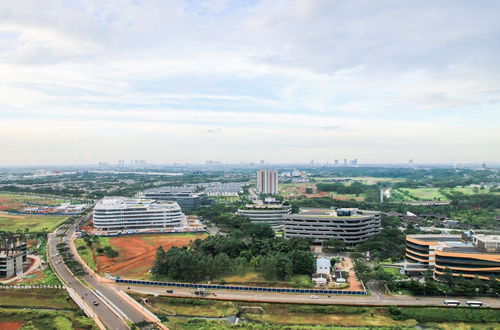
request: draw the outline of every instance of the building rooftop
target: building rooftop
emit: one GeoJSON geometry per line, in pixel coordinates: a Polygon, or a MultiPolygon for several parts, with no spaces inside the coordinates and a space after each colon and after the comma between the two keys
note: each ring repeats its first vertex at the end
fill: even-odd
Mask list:
{"type": "Polygon", "coordinates": [[[122,209],[133,208],[159,208],[172,209],[179,208],[179,206],[176,202],[166,201],[157,201],[152,199],[124,197],[112,196],[102,198],[96,205],[94,209],[101,209],[118,208],[122,209]]]}
{"type": "Polygon", "coordinates": [[[325,258],[321,258],[317,259],[316,263],[318,267],[331,267],[331,261],[329,259],[325,258]]]}
{"type": "Polygon", "coordinates": [[[461,242],[461,235],[440,235],[438,234],[434,235],[430,234],[426,235],[422,235],[409,235],[408,237],[412,238],[426,242],[461,242]]]}
{"type": "Polygon", "coordinates": [[[370,211],[364,210],[352,209],[316,208],[300,208],[299,213],[290,215],[295,217],[314,218],[326,218],[324,219],[333,218],[342,218],[347,219],[364,218],[381,212],[375,211],[370,211]]]}

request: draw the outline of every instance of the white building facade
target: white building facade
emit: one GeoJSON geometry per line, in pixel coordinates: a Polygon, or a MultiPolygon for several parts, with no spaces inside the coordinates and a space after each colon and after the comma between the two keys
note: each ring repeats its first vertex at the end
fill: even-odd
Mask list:
{"type": "Polygon", "coordinates": [[[94,208],[93,217],[94,226],[98,229],[106,231],[138,230],[157,229],[178,229],[186,227],[186,218],[178,204],[175,202],[160,202],[150,199],[119,197],[105,197],[98,202],[94,208]]]}
{"type": "Polygon", "coordinates": [[[265,194],[272,194],[274,195],[278,193],[278,186],[279,176],[277,170],[257,170],[257,192],[265,194]]]}

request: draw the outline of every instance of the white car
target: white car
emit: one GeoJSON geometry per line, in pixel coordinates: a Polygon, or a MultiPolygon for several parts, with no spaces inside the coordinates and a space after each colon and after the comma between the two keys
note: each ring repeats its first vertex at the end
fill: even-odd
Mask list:
{"type": "Polygon", "coordinates": [[[313,299],[318,299],[318,296],[314,295],[311,295],[310,298],[313,299]]]}

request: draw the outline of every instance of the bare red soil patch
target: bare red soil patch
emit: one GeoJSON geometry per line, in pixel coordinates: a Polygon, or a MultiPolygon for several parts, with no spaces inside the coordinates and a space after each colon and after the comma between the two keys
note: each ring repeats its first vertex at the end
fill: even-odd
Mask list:
{"type": "Polygon", "coordinates": [[[96,256],[96,262],[99,273],[108,272],[113,275],[119,275],[124,277],[139,278],[144,278],[153,265],[156,255],[156,249],[161,245],[166,251],[172,247],[179,247],[188,245],[190,241],[194,240],[198,238],[202,239],[207,236],[203,235],[144,235],[116,237],[110,239],[110,245],[119,252],[119,257],[111,259],[105,256],[96,256]]]}
{"type": "Polygon", "coordinates": [[[0,322],[0,329],[5,330],[16,330],[21,329],[22,325],[23,327],[23,322],[16,321],[13,321],[9,322],[0,322]]]}

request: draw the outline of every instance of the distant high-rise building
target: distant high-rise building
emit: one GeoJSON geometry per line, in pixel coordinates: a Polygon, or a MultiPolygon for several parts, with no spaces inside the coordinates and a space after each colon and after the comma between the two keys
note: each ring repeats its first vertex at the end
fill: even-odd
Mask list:
{"type": "Polygon", "coordinates": [[[344,166],[348,166],[347,165],[348,160],[346,159],[344,159],[344,166]]]}
{"type": "Polygon", "coordinates": [[[260,160],[260,164],[263,165],[265,164],[265,160],[260,160]]]}
{"type": "Polygon", "coordinates": [[[352,165],[356,166],[357,164],[357,158],[356,158],[351,161],[352,165]]]}
{"type": "Polygon", "coordinates": [[[413,161],[411,158],[409,161],[409,165],[412,166],[413,166],[413,161]]]}
{"type": "Polygon", "coordinates": [[[487,169],[487,167],[486,163],[483,162],[481,166],[481,167],[483,170],[487,169]]]}
{"type": "Polygon", "coordinates": [[[335,159],[334,162],[337,167],[339,164],[339,160],[337,159],[335,159]]]}
{"type": "Polygon", "coordinates": [[[278,170],[262,170],[262,169],[257,171],[257,192],[265,194],[277,194],[278,190],[278,170]]]}

